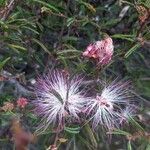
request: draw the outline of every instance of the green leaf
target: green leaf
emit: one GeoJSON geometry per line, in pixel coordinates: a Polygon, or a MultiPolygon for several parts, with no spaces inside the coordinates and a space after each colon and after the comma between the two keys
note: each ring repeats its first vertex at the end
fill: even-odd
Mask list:
{"type": "Polygon", "coordinates": [[[67,27],[69,27],[75,20],[75,18],[71,17],[72,18],[68,18],[67,21],[67,27]]]}
{"type": "Polygon", "coordinates": [[[92,130],[90,126],[89,125],[88,123],[85,127],[86,132],[88,136],[91,141],[92,145],[94,145],[96,148],[98,144],[97,143],[96,139],[92,130]]]}
{"type": "Polygon", "coordinates": [[[129,141],[128,140],[127,149],[128,150],[132,150],[131,142],[129,141]]]}
{"type": "Polygon", "coordinates": [[[90,143],[86,140],[87,139],[80,136],[79,137],[80,141],[86,145],[86,146],[89,150],[93,150],[94,149],[90,143]]]}
{"type": "Polygon", "coordinates": [[[10,59],[10,57],[7,58],[1,62],[0,63],[0,71],[4,66],[10,59]]]}
{"type": "Polygon", "coordinates": [[[12,44],[8,44],[9,47],[16,50],[17,48],[17,50],[21,50],[26,51],[27,49],[19,45],[12,44]]]}
{"type": "Polygon", "coordinates": [[[34,38],[32,40],[36,43],[46,52],[50,55],[51,55],[50,51],[48,50],[44,44],[43,44],[38,40],[34,38]]]}
{"type": "Polygon", "coordinates": [[[116,131],[107,132],[110,134],[123,135],[127,136],[131,136],[131,134],[125,131],[118,129],[114,130],[116,131]]]}
{"type": "Polygon", "coordinates": [[[68,68],[68,65],[66,59],[62,56],[60,54],[59,58],[62,62],[64,64],[65,68],[68,68]]]}
{"type": "Polygon", "coordinates": [[[138,49],[141,45],[139,42],[138,44],[136,44],[125,54],[125,58],[128,58],[134,51],[138,49]]]}
{"type": "Polygon", "coordinates": [[[126,40],[133,42],[134,41],[133,37],[134,39],[134,35],[128,35],[120,34],[116,34],[112,36],[112,38],[116,38],[126,40]]]}
{"type": "Polygon", "coordinates": [[[8,29],[8,25],[7,27],[6,23],[4,23],[1,19],[0,21],[0,27],[4,27],[2,28],[8,29]]]}
{"type": "Polygon", "coordinates": [[[146,148],[146,150],[150,150],[150,144],[148,144],[146,148]]]}
{"type": "Polygon", "coordinates": [[[34,33],[39,35],[39,32],[38,32],[32,28],[31,28],[27,26],[23,26],[21,27],[29,30],[33,32],[34,32],[34,33]]]}
{"type": "Polygon", "coordinates": [[[38,132],[40,131],[37,132],[36,130],[36,135],[45,135],[55,133],[53,131],[49,129],[49,130],[38,132]]]}
{"type": "Polygon", "coordinates": [[[110,20],[102,24],[101,23],[101,27],[107,29],[109,27],[111,27],[118,23],[120,20],[118,19],[110,19],[110,20]]]}
{"type": "Polygon", "coordinates": [[[133,119],[135,118],[130,117],[129,122],[133,123],[131,124],[135,126],[140,130],[145,132],[145,131],[141,125],[137,122],[133,119]]]}
{"type": "Polygon", "coordinates": [[[59,10],[51,4],[45,2],[40,0],[32,0],[32,1],[42,4],[42,5],[47,7],[51,10],[56,11],[54,12],[59,12],[59,10]]]}
{"type": "Polygon", "coordinates": [[[80,131],[80,127],[75,127],[73,128],[69,127],[65,127],[64,130],[70,133],[74,134],[78,134],[80,131]]]}
{"type": "Polygon", "coordinates": [[[57,52],[57,54],[61,54],[72,53],[80,53],[82,52],[74,49],[66,49],[68,50],[64,50],[57,52]]]}
{"type": "Polygon", "coordinates": [[[65,42],[70,41],[77,41],[79,39],[77,37],[73,36],[65,36],[61,39],[65,42]]]}
{"type": "Polygon", "coordinates": [[[150,1],[149,0],[145,0],[147,1],[143,2],[144,6],[146,6],[149,10],[150,8],[150,1]]]}
{"type": "Polygon", "coordinates": [[[93,13],[97,12],[96,11],[96,9],[90,4],[81,0],[75,0],[78,2],[81,4],[82,4],[93,13]]]}
{"type": "Polygon", "coordinates": [[[31,118],[30,119],[36,120],[37,118],[37,116],[35,114],[31,113],[27,113],[27,116],[31,118]]]}
{"type": "Polygon", "coordinates": [[[3,6],[6,2],[6,0],[0,0],[0,6],[3,6]]]}

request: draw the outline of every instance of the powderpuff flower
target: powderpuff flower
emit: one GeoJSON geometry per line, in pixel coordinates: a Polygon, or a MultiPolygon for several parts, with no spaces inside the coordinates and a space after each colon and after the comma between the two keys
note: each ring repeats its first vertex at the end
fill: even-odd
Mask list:
{"type": "Polygon", "coordinates": [[[67,119],[65,118],[70,118],[70,117],[78,120],[79,118],[79,114],[81,111],[84,105],[85,99],[84,94],[84,90],[80,89],[79,89],[83,81],[83,79],[78,76],[71,77],[58,70],[53,70],[55,71],[50,72],[42,78],[39,78],[35,86],[35,92],[37,96],[37,98],[34,102],[36,113],[40,116],[42,120],[42,124],[40,124],[39,129],[39,130],[44,128],[45,130],[51,124],[60,128],[61,129],[63,128],[64,124],[67,119]]]}
{"type": "Polygon", "coordinates": [[[122,112],[122,108],[125,108],[129,103],[131,99],[132,101],[133,96],[130,94],[129,90],[130,86],[129,82],[124,82],[120,81],[118,82],[114,81],[109,85],[105,87],[100,95],[98,93],[97,96],[94,98],[92,98],[88,101],[87,102],[85,111],[88,117],[90,117],[90,120],[92,120],[92,124],[93,128],[96,128],[99,124],[110,130],[116,127],[119,127],[119,123],[118,118],[121,118],[120,115],[121,117],[120,113],[122,112]]]}
{"type": "Polygon", "coordinates": [[[99,41],[98,41],[94,43],[89,45],[83,53],[84,58],[85,57],[92,58],[96,60],[97,60],[98,64],[102,65],[106,65],[107,64],[111,61],[113,53],[114,48],[112,39],[109,37],[103,40],[99,41]]]}
{"type": "Polygon", "coordinates": [[[23,108],[28,104],[28,100],[26,98],[22,97],[17,100],[17,105],[18,107],[23,108]]]}
{"type": "Polygon", "coordinates": [[[134,117],[137,109],[137,107],[131,104],[131,105],[128,106],[121,111],[119,121],[120,121],[120,125],[124,124],[122,123],[127,123],[130,118],[134,117]]]}

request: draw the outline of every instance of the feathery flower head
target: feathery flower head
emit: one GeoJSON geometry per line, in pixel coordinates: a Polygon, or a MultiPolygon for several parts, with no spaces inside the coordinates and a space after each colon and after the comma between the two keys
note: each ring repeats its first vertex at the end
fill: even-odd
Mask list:
{"type": "Polygon", "coordinates": [[[135,115],[137,108],[136,106],[135,108],[135,106],[131,104],[131,105],[128,106],[121,111],[120,116],[120,120],[119,118],[120,124],[121,126],[123,123],[127,123],[130,118],[134,116],[135,116],[135,115]]]}
{"type": "Polygon", "coordinates": [[[45,129],[51,124],[56,125],[61,128],[62,128],[65,122],[67,117],[69,118],[70,117],[74,118],[79,119],[79,113],[80,113],[84,103],[85,99],[84,94],[84,90],[79,90],[80,87],[83,81],[82,77],[77,76],[71,77],[67,76],[62,72],[57,70],[53,70],[55,71],[50,72],[42,78],[39,78],[36,85],[35,86],[35,92],[37,96],[37,100],[34,101],[35,107],[37,114],[41,117],[43,122],[41,126],[40,125],[40,129],[45,129]]]}
{"type": "Polygon", "coordinates": [[[111,38],[109,37],[105,38],[104,40],[98,41],[94,43],[89,45],[83,53],[83,56],[97,60],[98,64],[103,65],[108,64],[112,58],[114,46],[113,47],[113,42],[111,38]]]}
{"type": "Polygon", "coordinates": [[[124,82],[121,81],[117,82],[113,82],[108,86],[107,86],[103,89],[101,94],[96,96],[95,98],[90,98],[92,99],[88,101],[86,105],[86,113],[91,119],[93,128],[94,128],[99,124],[103,126],[108,129],[112,129],[116,127],[119,127],[119,123],[118,118],[122,119],[121,118],[122,108],[126,108],[127,107],[131,99],[132,101],[132,96],[129,91],[130,86],[129,83],[130,82],[124,82]]]}

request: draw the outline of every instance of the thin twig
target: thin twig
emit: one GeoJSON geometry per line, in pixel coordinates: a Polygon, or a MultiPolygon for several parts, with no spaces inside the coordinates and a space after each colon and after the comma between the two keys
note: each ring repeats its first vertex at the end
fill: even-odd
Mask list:
{"type": "Polygon", "coordinates": [[[10,3],[6,5],[4,9],[3,7],[2,10],[0,12],[0,19],[3,21],[7,20],[7,19],[10,15],[11,13],[17,5],[17,2],[18,4],[19,0],[12,0],[9,2],[10,3]]]}

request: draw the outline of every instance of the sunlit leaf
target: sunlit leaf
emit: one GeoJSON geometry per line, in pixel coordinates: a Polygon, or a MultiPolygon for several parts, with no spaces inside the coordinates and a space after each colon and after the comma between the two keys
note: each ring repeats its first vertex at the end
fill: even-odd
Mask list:
{"type": "Polygon", "coordinates": [[[131,142],[129,141],[128,140],[127,149],[128,150],[132,150],[131,142]]]}
{"type": "Polygon", "coordinates": [[[42,4],[44,6],[45,6],[54,11],[59,12],[59,10],[51,4],[50,4],[47,2],[45,2],[41,0],[32,0],[32,1],[42,4]]]}
{"type": "Polygon", "coordinates": [[[1,61],[0,62],[0,71],[4,66],[10,59],[10,57],[6,58],[5,60],[1,61]]]}
{"type": "Polygon", "coordinates": [[[80,131],[80,127],[75,127],[73,128],[69,127],[65,127],[65,129],[64,130],[70,133],[74,134],[78,134],[80,131]]]}
{"type": "Polygon", "coordinates": [[[118,129],[113,130],[115,131],[108,132],[108,134],[115,134],[120,135],[131,136],[131,134],[125,131],[118,129]]]}
{"type": "Polygon", "coordinates": [[[8,44],[9,47],[13,49],[21,50],[22,51],[26,51],[27,49],[26,48],[19,45],[12,44],[8,44]]]}
{"type": "Polygon", "coordinates": [[[127,58],[135,51],[142,45],[138,43],[139,44],[135,44],[132,48],[128,49],[130,50],[126,52],[125,57],[126,58],[127,58]]]}
{"type": "Polygon", "coordinates": [[[81,4],[82,4],[88,8],[93,14],[94,12],[95,14],[96,10],[92,5],[81,0],[75,0],[78,2],[81,4]]]}
{"type": "Polygon", "coordinates": [[[38,40],[34,38],[32,40],[36,43],[46,52],[50,55],[52,54],[50,52],[45,45],[38,40]]]}

